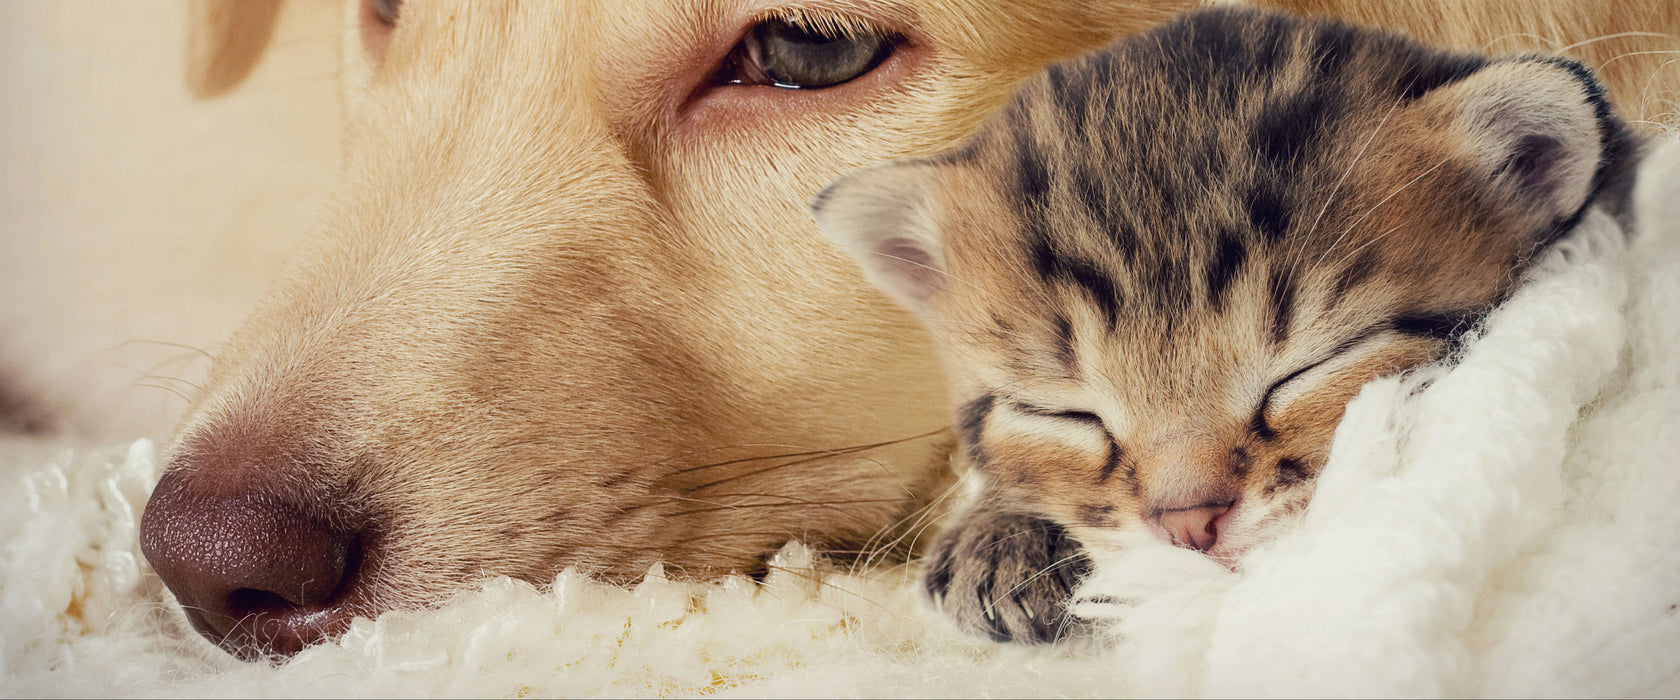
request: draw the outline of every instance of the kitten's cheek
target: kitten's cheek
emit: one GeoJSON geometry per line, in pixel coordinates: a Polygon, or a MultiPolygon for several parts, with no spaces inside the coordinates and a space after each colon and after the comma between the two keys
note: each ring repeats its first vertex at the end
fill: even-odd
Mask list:
{"type": "Polygon", "coordinates": [[[1096,510],[1119,511],[1112,492],[1094,476],[1101,468],[1102,456],[1088,449],[1062,441],[1029,434],[987,439],[984,471],[993,485],[1023,502],[1037,505],[1044,514],[1062,523],[1072,524],[1084,521],[1096,510]]]}
{"type": "Polygon", "coordinates": [[[1238,508],[1234,508],[1221,517],[1217,525],[1219,538],[1214,547],[1207,551],[1208,556],[1235,570],[1240,570],[1242,559],[1255,549],[1276,539],[1298,521],[1310,502],[1313,489],[1312,482],[1307,482],[1266,495],[1252,494],[1244,496],[1238,508]]]}

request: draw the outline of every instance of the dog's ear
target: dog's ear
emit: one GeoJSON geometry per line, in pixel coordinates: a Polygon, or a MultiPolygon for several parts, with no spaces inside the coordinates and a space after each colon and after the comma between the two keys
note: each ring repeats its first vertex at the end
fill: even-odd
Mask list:
{"type": "Polygon", "coordinates": [[[1425,98],[1430,107],[1450,114],[1452,137],[1459,139],[1480,174],[1496,194],[1532,218],[1526,230],[1548,230],[1572,223],[1619,167],[1632,157],[1632,140],[1607,103],[1604,91],[1590,70],[1571,60],[1547,57],[1522,57],[1492,63],[1460,81],[1438,89],[1425,98]]]}
{"type": "Polygon", "coordinates": [[[224,94],[242,82],[256,64],[269,43],[282,0],[193,0],[190,7],[185,84],[195,97],[208,98],[224,94]]]}
{"type": "Polygon", "coordinates": [[[946,268],[939,228],[936,169],[917,162],[887,164],[849,174],[820,193],[811,205],[812,214],[825,236],[858,261],[869,281],[901,305],[920,316],[932,314],[931,299],[946,285],[946,268]]]}

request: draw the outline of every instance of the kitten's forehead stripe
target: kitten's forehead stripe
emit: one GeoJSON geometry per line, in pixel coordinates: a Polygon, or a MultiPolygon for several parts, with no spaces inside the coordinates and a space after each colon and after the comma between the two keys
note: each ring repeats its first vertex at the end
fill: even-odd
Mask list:
{"type": "Polygon", "coordinates": [[[1315,40],[1316,44],[1312,51],[1319,80],[1336,80],[1340,78],[1340,73],[1349,62],[1358,44],[1358,29],[1348,25],[1318,25],[1315,40]]]}
{"type": "Polygon", "coordinates": [[[1079,89],[1070,89],[1067,73],[1069,69],[1065,66],[1057,65],[1049,69],[1046,74],[1056,105],[1061,113],[1063,122],[1070,131],[1077,133],[1084,132],[1086,128],[1091,91],[1079,89]]]}
{"type": "Polygon", "coordinates": [[[1212,95],[1228,105],[1240,89],[1227,68],[1228,64],[1244,65],[1251,75],[1265,75],[1281,67],[1286,43],[1291,38],[1291,28],[1278,18],[1226,17],[1209,17],[1207,31],[1175,32],[1161,38],[1156,50],[1142,55],[1142,59],[1170,67],[1177,75],[1163,85],[1184,95],[1212,95]]]}
{"type": "Polygon", "coordinates": [[[1375,247],[1367,247],[1353,257],[1347,266],[1339,272],[1333,284],[1330,299],[1328,304],[1332,306],[1340,302],[1343,297],[1354,288],[1372,278],[1379,269],[1382,261],[1381,254],[1375,247]]]}
{"type": "Polygon", "coordinates": [[[1069,376],[1077,379],[1080,375],[1073,326],[1066,316],[1058,312],[1052,320],[1057,360],[1068,372],[1069,376]]]}
{"type": "Polygon", "coordinates": [[[1119,201],[1119,192],[1107,181],[1112,177],[1100,163],[1084,160],[1074,165],[1073,186],[1077,189],[1078,201],[1083,204],[1091,225],[1099,231],[1106,233],[1108,241],[1126,265],[1137,264],[1137,235],[1125,218],[1126,214],[1124,202],[1119,201]]]}
{"type": "Polygon", "coordinates": [[[1122,312],[1118,289],[1113,279],[1093,261],[1060,250],[1047,234],[1033,237],[1028,254],[1035,271],[1043,281],[1052,285],[1069,285],[1082,290],[1092,304],[1098,307],[1110,328],[1116,325],[1122,312]]]}
{"type": "Polygon", "coordinates": [[[1043,209],[1047,204],[1045,200],[1051,188],[1051,177],[1048,164],[1044,160],[1045,153],[1029,144],[1020,144],[1015,148],[1016,161],[1017,191],[1022,204],[1031,210],[1043,209]]]}
{"type": "Polygon", "coordinates": [[[1294,313],[1296,288],[1294,280],[1283,270],[1274,269],[1270,274],[1268,285],[1268,293],[1272,310],[1272,321],[1269,341],[1275,346],[1281,346],[1288,340],[1291,323],[1294,313]]]}
{"type": "Polygon", "coordinates": [[[1207,291],[1208,301],[1215,311],[1222,309],[1227,290],[1248,255],[1248,247],[1229,231],[1224,231],[1219,234],[1213,260],[1207,270],[1207,291]]]}
{"type": "Polygon", "coordinates": [[[1328,87],[1312,86],[1297,94],[1277,97],[1262,113],[1254,128],[1251,139],[1252,146],[1282,174],[1306,165],[1321,141],[1318,136],[1341,115],[1342,106],[1338,95],[1328,87]]]}
{"type": "Polygon", "coordinates": [[[1249,192],[1246,202],[1250,222],[1255,231],[1259,232],[1268,242],[1276,242],[1281,239],[1291,223],[1292,211],[1285,199],[1285,195],[1273,183],[1257,183],[1249,192]]]}

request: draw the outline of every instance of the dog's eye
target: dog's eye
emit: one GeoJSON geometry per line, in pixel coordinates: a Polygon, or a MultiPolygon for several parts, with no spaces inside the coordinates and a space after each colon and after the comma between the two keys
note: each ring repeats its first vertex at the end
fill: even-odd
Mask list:
{"type": "Polygon", "coordinates": [[[380,23],[388,27],[394,26],[398,18],[403,0],[365,0],[368,8],[380,23]]]}
{"type": "Polygon", "coordinates": [[[752,27],[733,52],[722,77],[726,84],[765,85],[794,89],[818,89],[845,83],[870,71],[891,55],[897,43],[896,37],[879,31],[818,28],[787,19],[769,19],[752,27]]]}
{"type": "Polygon", "coordinates": [[[381,62],[395,27],[404,0],[363,0],[360,5],[358,24],[361,42],[370,60],[375,63],[381,62]]]}

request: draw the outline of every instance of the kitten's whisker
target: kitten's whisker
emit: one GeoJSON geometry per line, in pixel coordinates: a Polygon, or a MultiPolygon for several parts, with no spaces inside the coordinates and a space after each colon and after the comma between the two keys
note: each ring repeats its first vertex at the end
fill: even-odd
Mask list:
{"type": "MultiPolygon", "coordinates": [[[[689,491],[699,491],[719,485],[789,467],[803,465],[834,457],[843,457],[859,453],[865,450],[853,448],[845,451],[836,451],[822,454],[802,459],[795,460],[749,472],[734,475],[688,488],[689,491]]],[[[870,462],[890,473],[889,469],[876,460],[865,458],[860,459],[870,462]]]]}
{"type": "Polygon", "coordinates": [[[1558,51],[1558,41],[1549,37],[1527,32],[1516,32],[1501,35],[1493,38],[1486,42],[1480,49],[1485,53],[1491,53],[1491,47],[1497,43],[1510,40],[1520,40],[1524,39],[1546,44],[1550,51],[1558,51]]]}
{"type": "MultiPolygon", "coordinates": [[[[873,554],[862,561],[863,566],[873,565],[877,558],[884,556],[922,526],[934,512],[941,510],[944,503],[961,485],[960,480],[953,480],[953,483],[927,502],[890,525],[881,529],[864,544],[864,550],[874,550],[878,554],[873,554]],[[897,536],[890,541],[884,541],[885,536],[892,532],[898,532],[897,536]],[[900,529],[908,523],[908,528],[900,529]]],[[[912,538],[909,550],[914,551],[914,541],[912,538]]],[[[854,570],[859,563],[854,562],[854,570]]]]}
{"type": "Polygon", "coordinates": [[[1656,32],[1634,31],[1625,31],[1596,37],[1555,49],[1556,53],[1565,53],[1578,48],[1611,39],[1634,37],[1641,37],[1671,39],[1676,39],[1676,35],[1656,32]]]}
{"type": "Polygon", "coordinates": [[[1394,231],[1402,227],[1406,224],[1397,224],[1351,251],[1337,262],[1337,266],[1344,264],[1361,251],[1370,246],[1376,243],[1394,231]]]}
{"type": "MultiPolygon", "coordinates": [[[[856,450],[838,450],[834,452],[821,453],[812,457],[801,458],[792,462],[784,462],[779,465],[774,465],[749,472],[737,473],[728,477],[720,478],[711,482],[702,483],[693,487],[689,487],[690,492],[699,492],[723,483],[733,482],[740,478],[757,477],[763,473],[773,472],[781,468],[796,467],[837,457],[849,457],[865,450],[856,450]]],[[[880,462],[863,458],[869,462],[873,462],[880,468],[880,462]]],[[[888,469],[882,466],[882,470],[888,469]]]]}
{"type": "Polygon", "coordinates": [[[174,385],[181,386],[195,390],[200,388],[197,384],[188,380],[167,375],[151,374],[147,374],[137,378],[141,380],[150,380],[170,382],[174,385]]]}
{"type": "MultiPolygon", "coordinates": [[[[1374,140],[1402,101],[1403,94],[1396,97],[1388,110],[1372,130],[1327,197],[1307,234],[1301,238],[1309,241],[1322,221],[1325,214],[1344,184],[1374,140]]],[[[1299,262],[1304,258],[1304,248],[1298,248],[1290,254],[1289,269],[1292,275],[1298,270],[1299,262]]],[[[1345,230],[1326,250],[1334,248],[1348,232],[1345,230]]]]}
{"type": "MultiPolygon", "coordinates": [[[[1390,193],[1374,205],[1366,210],[1361,216],[1348,226],[1337,239],[1338,244],[1367,218],[1383,205],[1418,181],[1432,173],[1444,165],[1452,156],[1444,157],[1434,165],[1420,173],[1390,193]]],[[[1398,225],[1358,247],[1354,252],[1362,250],[1399,227],[1398,225]]],[[[1331,245],[1323,250],[1314,264],[1315,268],[1321,266],[1325,257],[1334,249],[1336,245],[1331,245]]],[[[1351,259],[1351,253],[1339,261],[1337,267],[1351,259]]]]}
{"type": "MultiPolygon", "coordinates": [[[[732,531],[721,533],[709,533],[673,540],[670,544],[685,544],[697,541],[713,541],[734,538],[754,538],[770,536],[777,537],[785,537],[787,541],[800,539],[796,534],[784,531],[732,531]]],[[[659,549],[655,547],[651,549],[659,549]]]]}
{"type": "Polygon", "coordinates": [[[1598,71],[1603,72],[1612,63],[1625,58],[1648,55],[1680,55],[1680,50],[1648,50],[1644,51],[1636,51],[1619,54],[1607,60],[1599,66],[1598,71]]]}
{"type": "Polygon", "coordinates": [[[1002,595],[992,600],[990,604],[983,608],[982,616],[989,617],[1001,599],[1007,599],[1011,595],[1034,581],[1046,575],[1058,567],[1062,565],[1085,556],[1084,552],[1079,552],[1047,565],[1040,569],[1032,575],[1024,579],[1007,590],[1002,595]]]}
{"type": "Polygon", "coordinates": [[[790,568],[767,564],[767,568],[774,571],[780,571],[815,582],[820,586],[844,593],[875,606],[895,618],[903,617],[881,603],[849,589],[840,586],[828,581],[827,577],[814,573],[808,573],[790,568]]]}
{"type": "MultiPolygon", "coordinates": [[[[1643,108],[1651,102],[1652,98],[1650,97],[1651,89],[1656,79],[1670,66],[1680,63],[1680,59],[1672,59],[1662,63],[1652,71],[1641,91],[1640,96],[1641,107],[1643,108]]],[[[1644,120],[1634,120],[1634,123],[1648,124],[1664,129],[1672,129],[1674,125],[1664,125],[1644,120]]]]}

